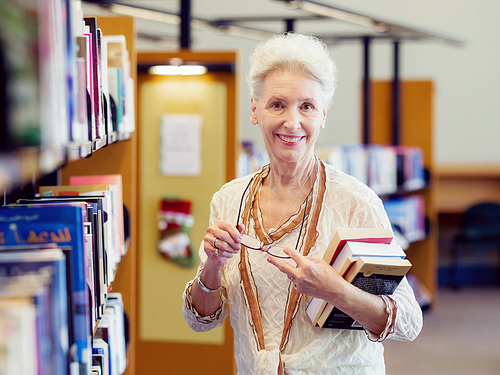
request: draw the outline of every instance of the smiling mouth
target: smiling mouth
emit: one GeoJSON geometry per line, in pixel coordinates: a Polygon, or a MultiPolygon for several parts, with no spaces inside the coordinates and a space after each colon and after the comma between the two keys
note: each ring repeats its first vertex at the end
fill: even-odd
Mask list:
{"type": "Polygon", "coordinates": [[[301,141],[304,137],[305,136],[296,137],[298,136],[293,137],[281,135],[278,134],[278,137],[283,141],[289,143],[297,143],[301,141]]]}

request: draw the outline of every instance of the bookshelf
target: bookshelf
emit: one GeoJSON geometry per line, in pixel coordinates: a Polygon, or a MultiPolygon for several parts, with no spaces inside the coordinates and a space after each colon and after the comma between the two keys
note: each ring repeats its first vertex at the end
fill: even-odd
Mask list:
{"type": "MultiPolygon", "coordinates": [[[[430,232],[425,239],[411,243],[407,251],[407,257],[413,265],[411,271],[430,292],[433,304],[436,300],[437,292],[437,259],[438,253],[437,238],[438,228],[437,212],[435,206],[435,197],[436,191],[433,152],[433,85],[432,81],[418,80],[411,81],[407,80],[400,82],[401,102],[401,119],[400,123],[401,145],[416,146],[423,151],[424,166],[429,175],[429,184],[417,192],[425,198],[425,214],[430,226],[430,232]]],[[[369,143],[380,144],[392,144],[392,81],[372,81],[371,85],[372,99],[372,111],[370,115],[371,123],[369,143]]],[[[413,191],[406,194],[413,194],[413,191]]]]}
{"type": "MultiPolygon", "coordinates": [[[[126,256],[122,258],[111,291],[121,292],[123,297],[125,311],[128,317],[130,330],[129,330],[128,363],[125,375],[135,375],[135,351],[136,333],[134,328],[136,324],[136,274],[137,240],[136,228],[137,218],[137,137],[133,132],[127,140],[116,142],[100,149],[93,153],[91,157],[76,160],[64,166],[61,170],[61,185],[68,185],[70,176],[84,175],[117,174],[122,175],[123,193],[123,202],[129,213],[130,242],[126,256]]],[[[98,16],[97,23],[105,35],[125,35],[131,66],[131,75],[134,81],[137,82],[136,68],[137,63],[136,44],[136,31],[134,18],[126,16],[98,16]]]]}
{"type": "MultiPolygon", "coordinates": [[[[47,145],[41,141],[42,145],[13,148],[10,144],[8,150],[2,149],[0,156],[0,185],[5,197],[18,194],[18,189],[28,186],[32,186],[36,194],[39,181],[47,175],[54,175],[61,185],[69,185],[70,176],[117,174],[122,175],[123,187],[123,202],[128,211],[129,221],[129,232],[128,251],[119,264],[110,292],[120,292],[123,298],[124,306],[130,328],[135,326],[136,290],[135,282],[136,260],[136,205],[137,183],[136,171],[137,155],[137,140],[133,131],[122,134],[116,134],[105,141],[76,143],[72,142],[47,145]],[[90,153],[89,143],[93,149],[90,153]]],[[[134,18],[125,16],[109,17],[98,16],[97,25],[105,35],[121,35],[125,36],[131,69],[131,77],[136,83],[136,34],[134,18]]],[[[129,329],[128,366],[125,371],[126,375],[136,374],[134,356],[135,330],[129,329]]],[[[61,132],[68,132],[64,120],[58,126],[50,125],[49,131],[57,132],[61,126],[61,132]]],[[[47,121],[41,120],[40,133],[47,131],[47,121]]],[[[65,103],[69,99],[61,92],[59,100],[65,103]]],[[[55,97],[42,98],[42,102],[49,103],[55,97]]],[[[52,80],[51,74],[60,74],[52,70],[47,79],[52,80]]],[[[96,334],[97,329],[95,325],[92,333],[96,334]]],[[[61,26],[67,24],[61,19],[61,26]]],[[[60,13],[64,15],[63,9],[62,4],[60,13]]],[[[59,9],[55,9],[54,14],[57,14],[59,9]]],[[[108,306],[113,302],[108,299],[108,306]]],[[[48,373],[41,370],[41,374],[48,373]]],[[[2,128],[3,132],[9,131],[2,128]]]]}

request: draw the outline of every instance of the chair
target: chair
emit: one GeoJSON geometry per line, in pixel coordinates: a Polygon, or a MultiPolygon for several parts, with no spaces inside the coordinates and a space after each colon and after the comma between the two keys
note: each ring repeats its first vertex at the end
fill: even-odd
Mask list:
{"type": "Polygon", "coordinates": [[[449,270],[449,284],[451,287],[458,288],[458,260],[460,252],[463,248],[476,249],[495,249],[498,251],[497,260],[497,283],[500,283],[500,265],[498,259],[500,259],[500,203],[492,202],[483,202],[470,206],[462,215],[458,232],[450,239],[450,248],[451,264],[449,270]]]}

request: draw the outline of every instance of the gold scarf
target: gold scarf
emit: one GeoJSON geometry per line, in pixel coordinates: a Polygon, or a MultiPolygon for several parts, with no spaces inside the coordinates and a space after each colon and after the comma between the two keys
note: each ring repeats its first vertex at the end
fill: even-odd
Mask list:
{"type": "MultiPolygon", "coordinates": [[[[313,187],[314,196],[311,203],[307,208],[306,214],[308,223],[304,241],[302,255],[307,256],[317,237],[317,225],[323,202],[326,189],[326,175],[324,163],[318,161],[318,170],[316,180],[317,186],[313,187]]],[[[251,283],[247,257],[247,250],[243,246],[241,252],[241,257],[239,265],[243,284],[243,291],[250,310],[253,326],[254,334],[256,338],[258,350],[265,350],[264,335],[262,324],[261,312],[254,287],[251,283]]],[[[293,319],[297,311],[301,294],[294,288],[290,288],[284,324],[281,341],[279,348],[280,353],[279,360],[278,375],[283,375],[284,371],[284,366],[281,358],[281,354],[285,349],[293,319]]],[[[259,193],[263,178],[267,176],[269,172],[269,166],[266,166],[256,175],[252,182],[243,213],[243,222],[248,229],[250,213],[251,211],[254,218],[258,218],[257,196],[259,193]]],[[[303,204],[298,215],[281,229],[269,235],[273,241],[290,232],[299,225],[304,214],[305,208],[303,204]]],[[[255,233],[261,240],[266,237],[259,220],[255,220],[255,233]]]]}

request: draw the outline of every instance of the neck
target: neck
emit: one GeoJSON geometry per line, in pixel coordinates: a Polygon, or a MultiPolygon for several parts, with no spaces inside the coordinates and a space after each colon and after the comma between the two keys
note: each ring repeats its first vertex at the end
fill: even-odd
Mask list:
{"type": "Polygon", "coordinates": [[[307,181],[314,172],[316,165],[316,158],[313,156],[307,161],[294,164],[285,165],[275,162],[271,162],[269,175],[267,179],[272,186],[273,190],[278,189],[280,190],[293,188],[294,189],[307,184],[307,181]]]}
{"type": "Polygon", "coordinates": [[[301,169],[299,173],[288,175],[283,173],[281,174],[275,170],[273,177],[273,167],[271,166],[268,182],[265,190],[268,197],[268,212],[267,227],[272,231],[279,227],[288,212],[296,211],[305,197],[307,196],[311,188],[311,176],[315,170],[316,158],[312,158],[312,163],[308,163],[301,169]]]}

